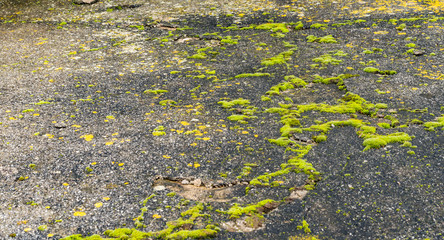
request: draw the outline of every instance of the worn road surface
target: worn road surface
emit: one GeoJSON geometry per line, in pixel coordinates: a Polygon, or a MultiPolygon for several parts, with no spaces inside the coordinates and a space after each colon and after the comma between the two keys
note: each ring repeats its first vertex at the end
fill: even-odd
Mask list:
{"type": "Polygon", "coordinates": [[[203,238],[228,239],[444,239],[444,0],[309,1],[279,0],[208,1],[108,0],[79,5],[67,0],[17,1],[0,0],[0,239],[186,239],[203,238]]]}

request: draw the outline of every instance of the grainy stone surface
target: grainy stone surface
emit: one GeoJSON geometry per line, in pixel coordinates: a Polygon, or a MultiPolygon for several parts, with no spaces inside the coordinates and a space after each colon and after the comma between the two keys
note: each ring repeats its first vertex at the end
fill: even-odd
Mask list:
{"type": "Polygon", "coordinates": [[[93,4],[75,4],[71,1],[0,1],[0,239],[56,239],[76,235],[73,239],[99,234],[103,237],[165,238],[208,237],[224,239],[441,239],[444,231],[444,131],[444,89],[443,1],[293,1],[289,0],[207,1],[99,1],[93,4]],[[122,228],[137,228],[143,236],[122,228]],[[121,229],[113,234],[105,230],[121,229]]]}

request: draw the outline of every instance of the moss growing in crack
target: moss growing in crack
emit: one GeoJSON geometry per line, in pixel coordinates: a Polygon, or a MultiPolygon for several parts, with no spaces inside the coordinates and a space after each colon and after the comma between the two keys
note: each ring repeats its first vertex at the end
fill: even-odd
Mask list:
{"type": "Polygon", "coordinates": [[[237,75],[236,74],[235,78],[239,78],[254,77],[262,77],[267,76],[265,77],[272,76],[268,73],[245,73],[237,75]]]}
{"type": "Polygon", "coordinates": [[[182,230],[181,227],[185,225],[195,225],[194,221],[199,218],[205,218],[209,215],[200,213],[203,209],[203,203],[198,203],[198,204],[181,213],[181,217],[174,221],[167,222],[167,228],[156,232],[144,232],[136,229],[122,228],[104,231],[104,235],[110,238],[103,238],[99,235],[95,235],[83,238],[81,234],[73,235],[63,238],[63,240],[84,240],[119,239],[124,239],[141,240],[149,238],[176,239],[186,239],[190,238],[195,239],[214,237],[220,230],[220,229],[213,225],[207,225],[204,229],[188,230],[182,230]],[[188,216],[188,220],[184,218],[188,216]]]}
{"type": "Polygon", "coordinates": [[[245,214],[258,213],[258,211],[257,209],[269,203],[273,203],[277,202],[271,199],[267,199],[261,201],[256,204],[252,204],[245,207],[241,207],[237,204],[234,204],[230,209],[223,213],[230,215],[230,218],[238,218],[245,214]]]}

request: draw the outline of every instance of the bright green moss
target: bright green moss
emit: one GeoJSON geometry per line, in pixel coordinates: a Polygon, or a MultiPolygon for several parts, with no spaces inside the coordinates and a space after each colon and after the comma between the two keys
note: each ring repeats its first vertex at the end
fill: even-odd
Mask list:
{"type": "Polygon", "coordinates": [[[288,144],[293,143],[295,142],[291,140],[287,137],[281,137],[277,139],[268,139],[269,142],[273,144],[277,144],[276,145],[284,147],[290,145],[288,144]]]}
{"type": "Polygon", "coordinates": [[[300,21],[296,23],[294,28],[295,30],[299,30],[303,29],[304,26],[302,22],[300,21]]]}
{"type": "Polygon", "coordinates": [[[412,139],[407,133],[401,132],[391,134],[387,135],[381,135],[369,134],[363,137],[366,139],[364,140],[363,144],[366,148],[362,151],[367,151],[368,149],[375,148],[379,148],[385,146],[390,143],[394,143],[398,142],[399,143],[403,143],[412,139]]]}
{"type": "Polygon", "coordinates": [[[250,101],[246,99],[239,98],[231,101],[219,101],[218,103],[220,106],[221,104],[223,108],[231,108],[236,105],[246,105],[250,104],[250,101]]]}
{"type": "Polygon", "coordinates": [[[279,31],[283,33],[288,33],[289,31],[288,27],[287,29],[287,24],[283,23],[266,23],[257,26],[256,29],[263,30],[268,30],[273,32],[277,32],[279,31]]]}
{"type": "Polygon", "coordinates": [[[188,58],[193,59],[206,59],[207,57],[207,56],[204,52],[200,52],[200,53],[195,54],[191,56],[186,57],[188,58]]]}
{"type": "Polygon", "coordinates": [[[293,48],[289,50],[281,53],[273,57],[262,60],[261,64],[267,66],[272,66],[278,64],[286,64],[287,61],[290,60],[291,55],[293,55],[295,50],[298,50],[294,48],[293,48]]]}
{"type": "Polygon", "coordinates": [[[370,73],[377,73],[383,75],[392,75],[397,74],[397,72],[392,70],[380,70],[374,67],[368,67],[364,68],[364,71],[370,73]]]}
{"type": "Polygon", "coordinates": [[[181,230],[177,232],[170,234],[165,237],[165,239],[190,239],[188,238],[199,239],[208,238],[212,237],[218,233],[218,231],[217,230],[209,229],[199,229],[197,230],[181,230]]]}
{"type": "Polygon", "coordinates": [[[267,76],[265,77],[272,76],[268,73],[245,73],[237,75],[236,74],[235,78],[239,78],[254,77],[262,77],[267,76]]]}
{"type": "MultiPolygon", "coordinates": [[[[288,137],[291,135],[289,134],[296,133],[302,133],[302,129],[300,128],[294,128],[290,126],[292,125],[288,124],[285,124],[284,126],[280,128],[281,136],[284,137],[288,137]]],[[[273,141],[272,143],[274,143],[273,141]]]]}
{"type": "Polygon", "coordinates": [[[319,143],[327,140],[327,136],[323,134],[316,136],[313,137],[313,140],[317,143],[319,143]]]}
{"type": "Polygon", "coordinates": [[[222,39],[221,42],[221,43],[232,44],[230,45],[238,44],[238,41],[236,39],[232,39],[232,38],[231,36],[227,36],[227,37],[222,39]]]}
{"type": "Polygon", "coordinates": [[[328,25],[329,24],[324,24],[316,23],[314,24],[313,24],[309,27],[312,28],[318,28],[325,29],[328,25]]]}
{"type": "Polygon", "coordinates": [[[261,96],[261,101],[271,101],[271,98],[266,96],[261,96]]]}
{"type": "Polygon", "coordinates": [[[378,127],[379,126],[383,128],[387,129],[391,128],[391,125],[388,123],[378,123],[378,127]]]}
{"type": "Polygon", "coordinates": [[[287,81],[291,82],[294,86],[299,87],[303,87],[307,85],[307,83],[303,80],[294,76],[295,75],[288,75],[290,76],[286,76],[283,78],[287,81]]]}
{"type": "Polygon", "coordinates": [[[333,65],[337,65],[343,61],[335,58],[330,54],[325,54],[311,60],[314,62],[318,62],[322,64],[323,65],[331,64],[333,65]]]}
{"type": "Polygon", "coordinates": [[[244,124],[249,123],[246,120],[254,118],[257,118],[253,116],[241,115],[232,115],[226,118],[231,121],[236,121],[242,124],[244,124]]]}
{"type": "Polygon", "coordinates": [[[336,39],[331,35],[329,35],[322,37],[316,37],[312,35],[310,35],[306,37],[307,41],[307,42],[311,42],[328,43],[338,43],[336,39]]]}
{"type": "Polygon", "coordinates": [[[286,115],[290,113],[290,110],[284,108],[280,108],[274,107],[273,108],[269,108],[265,110],[265,112],[270,113],[279,113],[281,115],[286,115]]]}
{"type": "Polygon", "coordinates": [[[380,70],[376,68],[372,67],[368,67],[364,68],[364,71],[370,73],[378,73],[380,70]]]}
{"type": "Polygon", "coordinates": [[[267,204],[277,202],[271,199],[267,199],[261,201],[256,204],[252,204],[245,207],[241,207],[237,204],[234,204],[229,210],[225,212],[226,214],[230,215],[230,218],[238,218],[242,216],[243,214],[258,213],[257,208],[262,207],[267,204]]]}
{"type": "Polygon", "coordinates": [[[442,130],[444,130],[444,115],[441,115],[443,116],[437,118],[438,121],[436,122],[426,122],[423,124],[426,129],[427,130],[431,130],[432,132],[435,128],[442,127],[442,130]]]}

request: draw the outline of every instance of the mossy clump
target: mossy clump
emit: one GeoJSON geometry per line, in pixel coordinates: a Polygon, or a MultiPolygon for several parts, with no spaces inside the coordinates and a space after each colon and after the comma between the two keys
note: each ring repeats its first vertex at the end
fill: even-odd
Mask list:
{"type": "Polygon", "coordinates": [[[322,37],[318,37],[311,35],[310,35],[306,37],[307,41],[307,42],[311,42],[326,43],[338,43],[336,39],[331,35],[329,35],[322,37]]]}
{"type": "Polygon", "coordinates": [[[230,101],[219,101],[218,104],[222,106],[224,108],[231,108],[236,105],[249,105],[250,103],[250,101],[246,99],[241,98],[230,101]]]}
{"type": "Polygon", "coordinates": [[[237,122],[242,124],[246,124],[249,123],[245,120],[248,120],[252,118],[257,118],[253,116],[241,115],[232,115],[226,118],[231,121],[237,121],[237,122]]]}
{"type": "Polygon", "coordinates": [[[378,123],[377,125],[381,127],[382,128],[387,129],[391,128],[391,125],[388,123],[378,123]]]}
{"type": "Polygon", "coordinates": [[[254,77],[265,77],[272,76],[268,73],[245,73],[237,75],[236,74],[235,78],[239,78],[254,77]]]}
{"type": "Polygon", "coordinates": [[[201,218],[208,217],[208,215],[199,212],[204,208],[202,203],[197,204],[186,211],[181,213],[181,217],[174,221],[167,222],[167,228],[156,232],[145,232],[137,230],[138,229],[122,228],[104,231],[104,235],[110,238],[103,238],[99,235],[93,235],[88,237],[84,237],[80,234],[72,235],[64,238],[61,240],[94,240],[117,239],[122,239],[141,240],[150,238],[173,239],[199,239],[213,237],[221,230],[214,225],[207,225],[204,229],[188,230],[181,230],[182,226],[187,225],[193,226],[196,219],[201,218]],[[183,218],[188,217],[188,220],[183,218]]]}
{"type": "Polygon", "coordinates": [[[309,27],[312,28],[319,28],[323,30],[326,29],[327,25],[328,27],[328,24],[324,24],[316,23],[314,24],[313,24],[309,27]]]}
{"type": "Polygon", "coordinates": [[[437,118],[437,122],[426,122],[423,124],[426,129],[427,130],[432,131],[436,129],[434,128],[442,127],[442,130],[444,130],[444,115],[441,115],[443,116],[437,118]]]}
{"type": "Polygon", "coordinates": [[[283,33],[288,33],[289,31],[288,27],[287,29],[287,24],[283,23],[267,23],[263,24],[256,26],[256,29],[263,30],[268,30],[273,32],[277,32],[279,31],[283,33]]]}
{"type": "Polygon", "coordinates": [[[379,70],[378,68],[372,67],[367,67],[363,69],[365,72],[378,74],[385,75],[393,75],[397,74],[397,72],[393,70],[379,70]]]}
{"type": "Polygon", "coordinates": [[[267,66],[271,66],[279,64],[286,64],[287,61],[290,60],[291,55],[293,55],[295,50],[298,50],[295,48],[290,49],[290,50],[280,53],[277,55],[270,58],[267,58],[261,61],[261,64],[267,66]]]}
{"type": "Polygon", "coordinates": [[[221,43],[232,44],[230,45],[238,44],[238,40],[236,39],[232,39],[232,37],[231,36],[227,36],[226,38],[221,39],[221,43]]]}
{"type": "Polygon", "coordinates": [[[358,76],[360,75],[342,74],[341,74],[336,77],[324,78],[318,75],[313,76],[316,78],[312,81],[315,83],[331,84],[333,83],[337,84],[338,88],[338,89],[342,90],[346,89],[344,82],[344,78],[345,79],[358,76]]]}
{"type": "Polygon", "coordinates": [[[316,136],[313,137],[313,140],[317,143],[323,142],[327,140],[327,136],[323,134],[316,136]]]}
{"type": "Polygon", "coordinates": [[[338,65],[343,61],[335,58],[330,54],[325,54],[311,60],[314,62],[318,62],[322,64],[323,65],[331,64],[334,65],[338,65]]]}
{"type": "Polygon", "coordinates": [[[193,55],[187,57],[187,58],[194,59],[206,59],[207,57],[206,53],[202,52],[198,53],[197,53],[193,55]]]}
{"type": "Polygon", "coordinates": [[[294,29],[296,30],[300,30],[304,28],[304,26],[302,22],[300,21],[294,24],[294,29]]]}
{"type": "Polygon", "coordinates": [[[380,70],[378,68],[372,67],[368,67],[364,68],[364,71],[368,73],[379,73],[380,70]]]}
{"type": "Polygon", "coordinates": [[[401,132],[391,134],[387,135],[383,135],[369,134],[364,137],[365,139],[363,143],[365,147],[363,151],[366,151],[372,148],[380,148],[385,146],[390,143],[394,143],[398,142],[399,143],[403,143],[407,141],[411,141],[412,139],[407,133],[401,132]]]}
{"type": "Polygon", "coordinates": [[[223,213],[230,215],[230,218],[238,218],[242,216],[244,214],[258,213],[257,209],[269,203],[273,203],[277,202],[271,199],[267,199],[261,201],[256,204],[252,204],[245,207],[241,207],[237,204],[235,204],[227,211],[223,213]]]}

